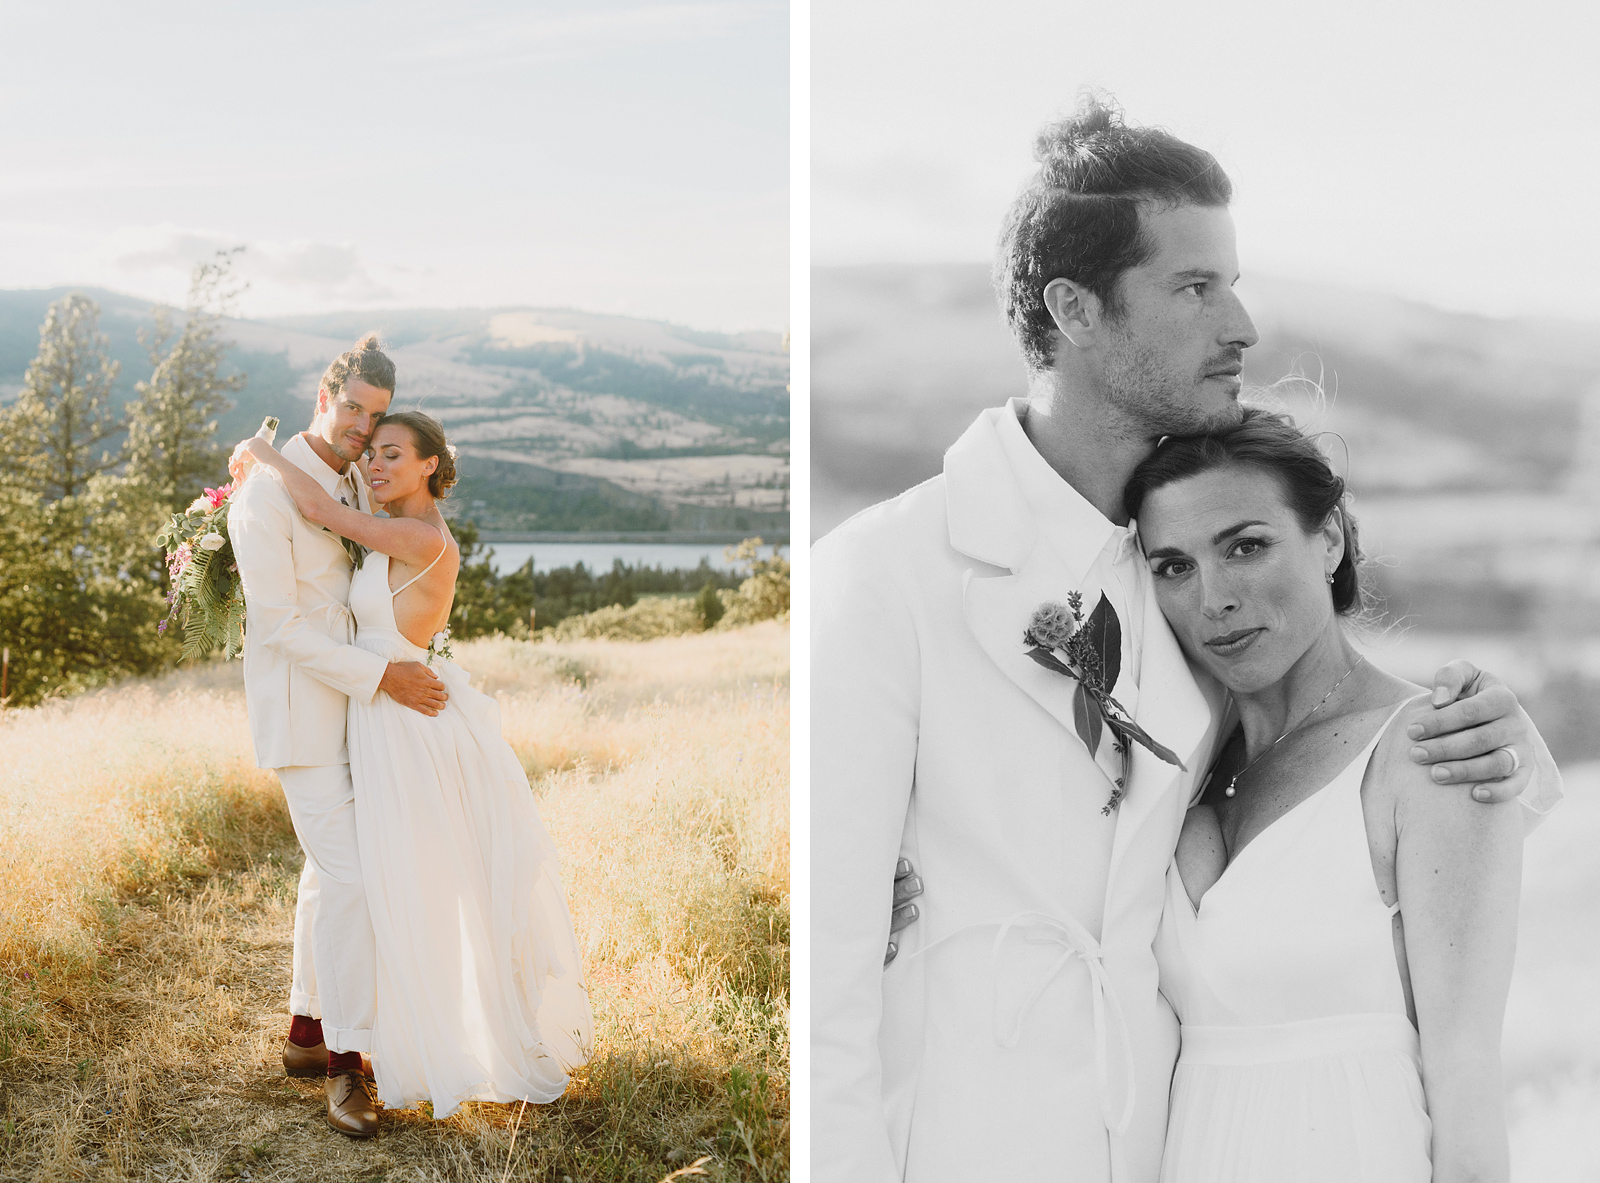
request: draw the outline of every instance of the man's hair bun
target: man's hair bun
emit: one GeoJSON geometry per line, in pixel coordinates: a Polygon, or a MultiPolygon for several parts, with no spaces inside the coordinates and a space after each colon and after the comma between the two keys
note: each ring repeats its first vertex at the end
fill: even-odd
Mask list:
{"type": "Polygon", "coordinates": [[[395,366],[392,361],[384,352],[379,333],[371,332],[362,337],[353,348],[342,354],[331,363],[323,375],[320,385],[332,395],[339,395],[349,380],[358,379],[375,387],[393,392],[397,386],[395,366]]]}

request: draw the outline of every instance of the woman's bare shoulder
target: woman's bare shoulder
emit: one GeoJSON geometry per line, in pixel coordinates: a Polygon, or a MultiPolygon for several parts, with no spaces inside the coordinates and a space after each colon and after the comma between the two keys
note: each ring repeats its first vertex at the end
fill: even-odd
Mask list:
{"type": "Polygon", "coordinates": [[[1381,801],[1393,810],[1397,825],[1412,824],[1453,828],[1461,824],[1490,823],[1490,815],[1501,807],[1473,801],[1468,785],[1441,785],[1432,779],[1431,766],[1419,763],[1410,755],[1416,742],[1407,733],[1411,725],[1428,717],[1435,709],[1424,694],[1405,705],[1381,739],[1363,788],[1369,800],[1381,801]]]}

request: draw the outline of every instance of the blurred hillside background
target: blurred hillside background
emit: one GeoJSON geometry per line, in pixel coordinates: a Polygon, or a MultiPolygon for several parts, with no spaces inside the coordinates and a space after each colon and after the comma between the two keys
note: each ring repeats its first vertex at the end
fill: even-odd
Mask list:
{"type": "Polygon", "coordinates": [[[1252,0],[1064,7],[1039,0],[986,8],[946,0],[813,0],[811,539],[868,505],[939,473],[943,453],[980,411],[1026,391],[1024,369],[986,278],[1006,206],[1032,169],[1032,137],[1087,85],[1106,89],[1136,124],[1155,124],[1214,153],[1232,178],[1243,297],[1262,338],[1245,356],[1245,380],[1319,431],[1354,491],[1362,542],[1387,613],[1360,641],[1379,664],[1422,682],[1445,660],[1467,656],[1512,684],[1564,769],[1569,798],[1527,842],[1521,936],[1505,1041],[1514,1179],[1546,1182],[1600,1179],[1600,870],[1591,853],[1600,835],[1600,395],[1600,232],[1591,195],[1600,183],[1600,158],[1579,148],[1600,124],[1600,84],[1589,60],[1600,13],[1534,0],[1511,19],[1486,4],[1352,2],[1337,13],[1252,0]]]}
{"type": "MultiPolygon", "coordinates": [[[[368,330],[379,329],[400,376],[393,407],[423,409],[440,420],[466,460],[450,510],[489,533],[564,532],[739,532],[786,537],[789,482],[787,360],[782,333],[774,331],[717,332],[631,317],[554,309],[373,310],[220,321],[217,332],[228,344],[220,371],[246,377],[217,418],[216,440],[227,446],[257,430],[265,414],[283,418],[283,437],[310,422],[318,380],[329,362],[368,330]]],[[[121,416],[154,366],[138,335],[150,332],[158,305],[111,291],[91,288],[0,291],[0,407],[14,402],[39,347],[39,331],[49,304],[77,291],[98,303],[107,356],[121,367],[108,404],[113,416],[121,416]]],[[[116,452],[120,432],[101,445],[116,452]]],[[[181,326],[182,309],[166,309],[181,326]]]]}
{"type": "MultiPolygon", "coordinates": [[[[1518,688],[1563,764],[1600,757],[1600,322],[1492,318],[1444,311],[1397,297],[1302,281],[1253,276],[1238,286],[1262,338],[1246,355],[1247,397],[1279,403],[1308,427],[1332,433],[1325,446],[1349,481],[1372,582],[1387,612],[1366,642],[1409,677],[1423,678],[1450,656],[1470,656],[1518,688]]],[[[997,311],[986,264],[820,267],[813,273],[812,532],[814,539],[858,510],[941,472],[943,452],[983,409],[1025,392],[1025,375],[1012,335],[997,311]]]]}

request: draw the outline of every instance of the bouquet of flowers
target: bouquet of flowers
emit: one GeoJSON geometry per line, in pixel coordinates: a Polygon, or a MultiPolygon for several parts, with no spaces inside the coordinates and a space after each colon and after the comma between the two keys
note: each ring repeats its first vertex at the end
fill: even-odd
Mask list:
{"type": "Polygon", "coordinates": [[[158,626],[163,633],[174,620],[180,620],[184,633],[182,657],[186,659],[222,648],[226,659],[234,658],[242,650],[245,609],[243,591],[227,527],[228,500],[234,489],[231,483],[216,489],[208,488],[187,509],[175,514],[154,540],[165,549],[170,582],[168,617],[158,626]]]}
{"type": "MultiPolygon", "coordinates": [[[[217,489],[208,488],[183,511],[175,514],[156,537],[155,544],[164,548],[170,580],[169,615],[157,628],[162,632],[176,619],[181,621],[184,633],[182,659],[203,655],[221,647],[227,660],[242,652],[245,617],[245,604],[241,580],[228,533],[228,501],[234,490],[232,482],[217,489]]],[[[256,435],[272,443],[280,420],[268,415],[256,435]]]]}

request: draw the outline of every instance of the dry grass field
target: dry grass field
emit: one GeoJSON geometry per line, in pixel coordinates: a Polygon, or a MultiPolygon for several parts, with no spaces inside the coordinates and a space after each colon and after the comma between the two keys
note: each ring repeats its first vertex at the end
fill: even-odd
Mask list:
{"type": "Polygon", "coordinates": [[[353,1143],[325,1127],[319,1083],[288,1080],[281,1070],[293,904],[300,858],[275,777],[253,768],[238,668],[217,663],[0,717],[0,1180],[566,1180],[788,1179],[789,935],[788,628],[771,624],[641,643],[475,641],[457,646],[459,662],[501,700],[507,736],[528,770],[543,815],[557,841],[596,1010],[596,1054],[560,1102],[546,1106],[469,1105],[442,1123],[417,1110],[385,1114],[377,1139],[353,1143]]]}

